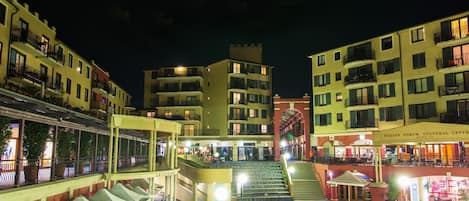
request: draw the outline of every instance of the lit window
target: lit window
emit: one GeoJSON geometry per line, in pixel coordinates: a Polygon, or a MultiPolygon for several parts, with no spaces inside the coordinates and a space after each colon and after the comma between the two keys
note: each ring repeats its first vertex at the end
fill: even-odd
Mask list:
{"type": "Polygon", "coordinates": [[[457,39],[466,37],[469,33],[468,28],[468,17],[463,17],[465,18],[462,18],[451,21],[451,31],[453,39],[457,39]]]}
{"type": "Polygon", "coordinates": [[[191,111],[189,110],[185,110],[184,113],[185,120],[190,120],[191,118],[190,119],[191,115],[191,111]]]}
{"type": "Polygon", "coordinates": [[[184,125],[184,129],[183,133],[184,131],[184,136],[194,136],[195,126],[193,125],[184,125]]]}
{"type": "Polygon", "coordinates": [[[165,111],[165,114],[164,114],[166,118],[171,118],[172,116],[172,112],[170,111],[165,111]]]}
{"type": "Polygon", "coordinates": [[[343,99],[342,93],[336,93],[336,101],[342,101],[343,99]]]}
{"type": "Polygon", "coordinates": [[[233,63],[233,73],[240,73],[241,69],[241,65],[238,63],[233,63]]]}
{"type": "Polygon", "coordinates": [[[233,93],[233,104],[240,104],[241,100],[241,94],[239,93],[233,93]]]}
{"type": "Polygon", "coordinates": [[[233,124],[233,134],[235,135],[239,135],[241,131],[241,127],[240,124],[233,124]]]}
{"type": "Polygon", "coordinates": [[[267,133],[267,125],[263,124],[261,126],[261,133],[267,133]]]}
{"type": "Polygon", "coordinates": [[[155,117],[155,112],[147,112],[147,117],[151,118],[155,117]]]}
{"type": "Polygon", "coordinates": [[[253,109],[249,109],[249,116],[250,118],[254,118],[255,116],[255,110],[253,109]]]}
{"type": "Polygon", "coordinates": [[[261,74],[263,75],[267,75],[267,68],[265,67],[261,67],[261,74]]]}
{"type": "Polygon", "coordinates": [[[424,39],[424,29],[425,28],[422,27],[418,28],[411,30],[411,42],[414,43],[421,41],[425,40],[424,39]]]}

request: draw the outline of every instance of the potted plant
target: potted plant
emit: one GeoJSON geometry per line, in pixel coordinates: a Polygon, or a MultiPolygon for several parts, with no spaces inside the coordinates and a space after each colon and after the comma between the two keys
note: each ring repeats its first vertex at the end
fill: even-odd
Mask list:
{"type": "Polygon", "coordinates": [[[64,177],[65,175],[65,168],[71,163],[70,159],[70,155],[73,150],[73,141],[74,141],[73,137],[74,137],[72,132],[63,129],[58,133],[57,140],[57,153],[58,161],[56,167],[55,175],[59,177],[64,177]]]}
{"type": "Polygon", "coordinates": [[[89,172],[90,169],[91,171],[91,166],[90,164],[92,151],[93,141],[93,136],[91,133],[83,132],[82,132],[80,140],[80,156],[79,169],[79,173],[82,174],[89,172]],[[85,171],[85,168],[88,167],[88,171],[85,171]]]}
{"type": "Polygon", "coordinates": [[[24,172],[25,178],[26,183],[36,183],[38,176],[38,167],[40,158],[45,148],[46,142],[49,137],[48,130],[49,132],[49,126],[47,125],[34,122],[27,122],[25,125],[24,137],[23,142],[23,153],[28,163],[24,168],[24,172]]]}

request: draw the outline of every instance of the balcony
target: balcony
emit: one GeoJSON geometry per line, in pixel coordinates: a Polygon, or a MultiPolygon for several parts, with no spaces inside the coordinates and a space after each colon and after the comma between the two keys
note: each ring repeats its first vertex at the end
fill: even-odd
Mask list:
{"type": "Polygon", "coordinates": [[[31,82],[40,84],[44,82],[47,82],[48,78],[47,75],[43,75],[38,71],[29,66],[23,65],[25,66],[19,66],[16,64],[11,63],[9,66],[7,73],[9,78],[14,78],[25,79],[31,81],[31,82]]]}
{"type": "Polygon", "coordinates": [[[229,120],[248,120],[248,116],[243,114],[242,115],[238,115],[230,114],[229,116],[229,120]]]}
{"type": "Polygon", "coordinates": [[[246,105],[248,104],[247,100],[243,99],[235,101],[236,100],[230,99],[229,100],[229,104],[238,105],[246,105]]]}
{"type": "Polygon", "coordinates": [[[51,51],[47,53],[47,57],[62,65],[64,65],[65,59],[63,55],[63,52],[53,51],[51,51]]]}
{"type": "Polygon", "coordinates": [[[103,92],[106,93],[111,93],[109,92],[114,90],[111,90],[110,86],[106,82],[102,81],[93,80],[92,83],[92,88],[94,89],[98,89],[103,92]]]}
{"type": "Polygon", "coordinates": [[[192,114],[190,115],[174,115],[168,116],[162,115],[158,115],[157,118],[165,119],[170,120],[187,121],[200,121],[201,119],[200,115],[198,114],[192,114]]]}
{"type": "Polygon", "coordinates": [[[240,130],[228,129],[227,132],[228,135],[269,135],[273,134],[273,129],[268,129],[268,130],[263,132],[259,129],[242,129],[240,130]]]}
{"type": "Polygon", "coordinates": [[[34,33],[30,31],[23,31],[19,28],[13,28],[11,38],[13,42],[17,42],[19,47],[24,48],[26,48],[23,50],[25,50],[29,49],[33,51],[28,51],[28,53],[33,54],[38,56],[41,55],[46,55],[47,53],[48,44],[45,44],[41,42],[41,36],[37,35],[34,33]],[[23,46],[24,43],[27,46],[23,46]],[[29,48],[25,47],[28,46],[29,48]]]}
{"type": "Polygon", "coordinates": [[[465,124],[469,124],[469,114],[465,113],[465,111],[461,111],[463,112],[449,112],[441,113],[440,116],[440,122],[443,123],[452,123],[465,124]]]}
{"type": "Polygon", "coordinates": [[[457,37],[455,36],[451,33],[446,33],[440,32],[434,34],[434,43],[439,47],[443,47],[460,44],[464,43],[469,42],[469,34],[463,35],[457,37]]]}
{"type": "Polygon", "coordinates": [[[344,77],[344,85],[346,86],[354,84],[369,83],[376,83],[376,77],[375,73],[364,73],[360,74],[350,74],[344,77]]]}
{"type": "Polygon", "coordinates": [[[356,53],[348,55],[345,55],[343,58],[343,62],[344,68],[348,68],[356,66],[364,65],[370,63],[375,60],[375,56],[374,51],[370,50],[369,51],[365,51],[360,53],[356,53]]]}
{"type": "Polygon", "coordinates": [[[469,93],[469,89],[466,89],[463,84],[460,84],[456,86],[448,86],[442,85],[444,86],[439,86],[439,95],[441,96],[456,95],[465,93],[469,93]]]}
{"type": "Polygon", "coordinates": [[[348,107],[358,106],[373,105],[377,105],[378,103],[378,97],[376,96],[367,96],[363,97],[356,97],[356,99],[349,99],[351,98],[345,99],[345,106],[348,107]]]}
{"type": "Polygon", "coordinates": [[[203,72],[199,70],[193,70],[189,69],[184,73],[176,73],[173,71],[165,72],[162,70],[158,71],[157,74],[157,79],[160,78],[167,78],[184,77],[197,77],[202,78],[203,76],[203,72]]]}
{"type": "Polygon", "coordinates": [[[48,89],[49,89],[54,92],[58,94],[62,94],[64,92],[64,88],[63,83],[58,83],[49,81],[47,85],[48,89]]]}
{"type": "Polygon", "coordinates": [[[198,82],[196,83],[182,83],[181,90],[182,91],[184,92],[189,91],[202,91],[202,89],[199,83],[198,82]]]}
{"type": "MultiPolygon", "coordinates": [[[[453,68],[456,70],[462,70],[462,67],[469,67],[469,53],[465,53],[461,56],[452,58],[453,59],[440,59],[442,58],[437,59],[436,63],[437,67],[439,70],[453,68]]],[[[466,70],[468,69],[463,69],[466,70]]]]}
{"type": "Polygon", "coordinates": [[[229,88],[230,89],[240,89],[245,90],[247,89],[246,84],[242,83],[230,83],[229,88]]]}
{"type": "Polygon", "coordinates": [[[355,121],[346,121],[346,129],[352,129],[369,128],[377,128],[378,124],[378,120],[359,120],[355,121]]]}
{"type": "Polygon", "coordinates": [[[183,101],[163,101],[158,104],[157,107],[161,107],[176,106],[201,106],[201,104],[200,100],[191,100],[189,101],[185,100],[183,101]]]}
{"type": "Polygon", "coordinates": [[[107,112],[107,104],[105,103],[103,103],[99,101],[91,101],[91,110],[97,110],[102,112],[105,113],[107,112]]]}

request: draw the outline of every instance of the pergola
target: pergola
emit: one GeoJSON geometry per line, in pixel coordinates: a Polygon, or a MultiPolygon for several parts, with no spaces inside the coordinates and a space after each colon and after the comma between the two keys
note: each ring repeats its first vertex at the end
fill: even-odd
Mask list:
{"type": "Polygon", "coordinates": [[[112,115],[109,124],[110,131],[109,150],[109,159],[111,160],[108,164],[108,171],[106,178],[109,189],[113,181],[121,180],[143,178],[149,178],[150,184],[149,189],[150,195],[154,195],[154,178],[158,176],[165,176],[166,187],[166,193],[170,195],[170,201],[176,201],[176,196],[177,174],[179,170],[177,167],[177,158],[176,153],[177,137],[180,133],[181,129],[181,125],[177,122],[160,119],[136,116],[122,115],[112,115]],[[148,133],[149,138],[148,167],[146,171],[140,172],[123,172],[118,173],[117,169],[118,169],[119,140],[114,140],[119,138],[119,133],[121,129],[127,129],[143,131],[144,133],[148,133]],[[156,155],[158,134],[161,137],[165,137],[168,139],[169,149],[166,154],[168,165],[168,169],[164,170],[157,170],[156,155]]]}

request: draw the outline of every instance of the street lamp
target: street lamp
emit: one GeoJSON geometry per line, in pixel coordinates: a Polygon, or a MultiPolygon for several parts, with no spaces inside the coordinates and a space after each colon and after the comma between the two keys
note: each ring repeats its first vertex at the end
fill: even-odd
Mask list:
{"type": "Polygon", "coordinates": [[[288,161],[289,160],[291,156],[290,153],[286,152],[288,153],[286,153],[283,155],[286,161],[287,160],[288,161]]]}
{"type": "Polygon", "coordinates": [[[288,167],[287,170],[290,174],[292,174],[297,170],[295,168],[291,166],[292,167],[288,167]]]}
{"type": "Polygon", "coordinates": [[[248,181],[248,176],[244,173],[240,173],[242,174],[238,175],[237,182],[238,180],[238,184],[240,184],[241,188],[241,198],[243,195],[243,189],[244,183],[245,185],[248,181]]]}
{"type": "Polygon", "coordinates": [[[398,178],[398,182],[402,187],[404,197],[404,201],[408,201],[407,198],[406,189],[407,191],[407,186],[409,185],[410,181],[408,177],[406,176],[401,176],[398,178]]]}
{"type": "Polygon", "coordinates": [[[218,201],[224,201],[228,200],[228,195],[229,193],[227,189],[223,187],[220,187],[215,190],[215,200],[218,201]]]}

